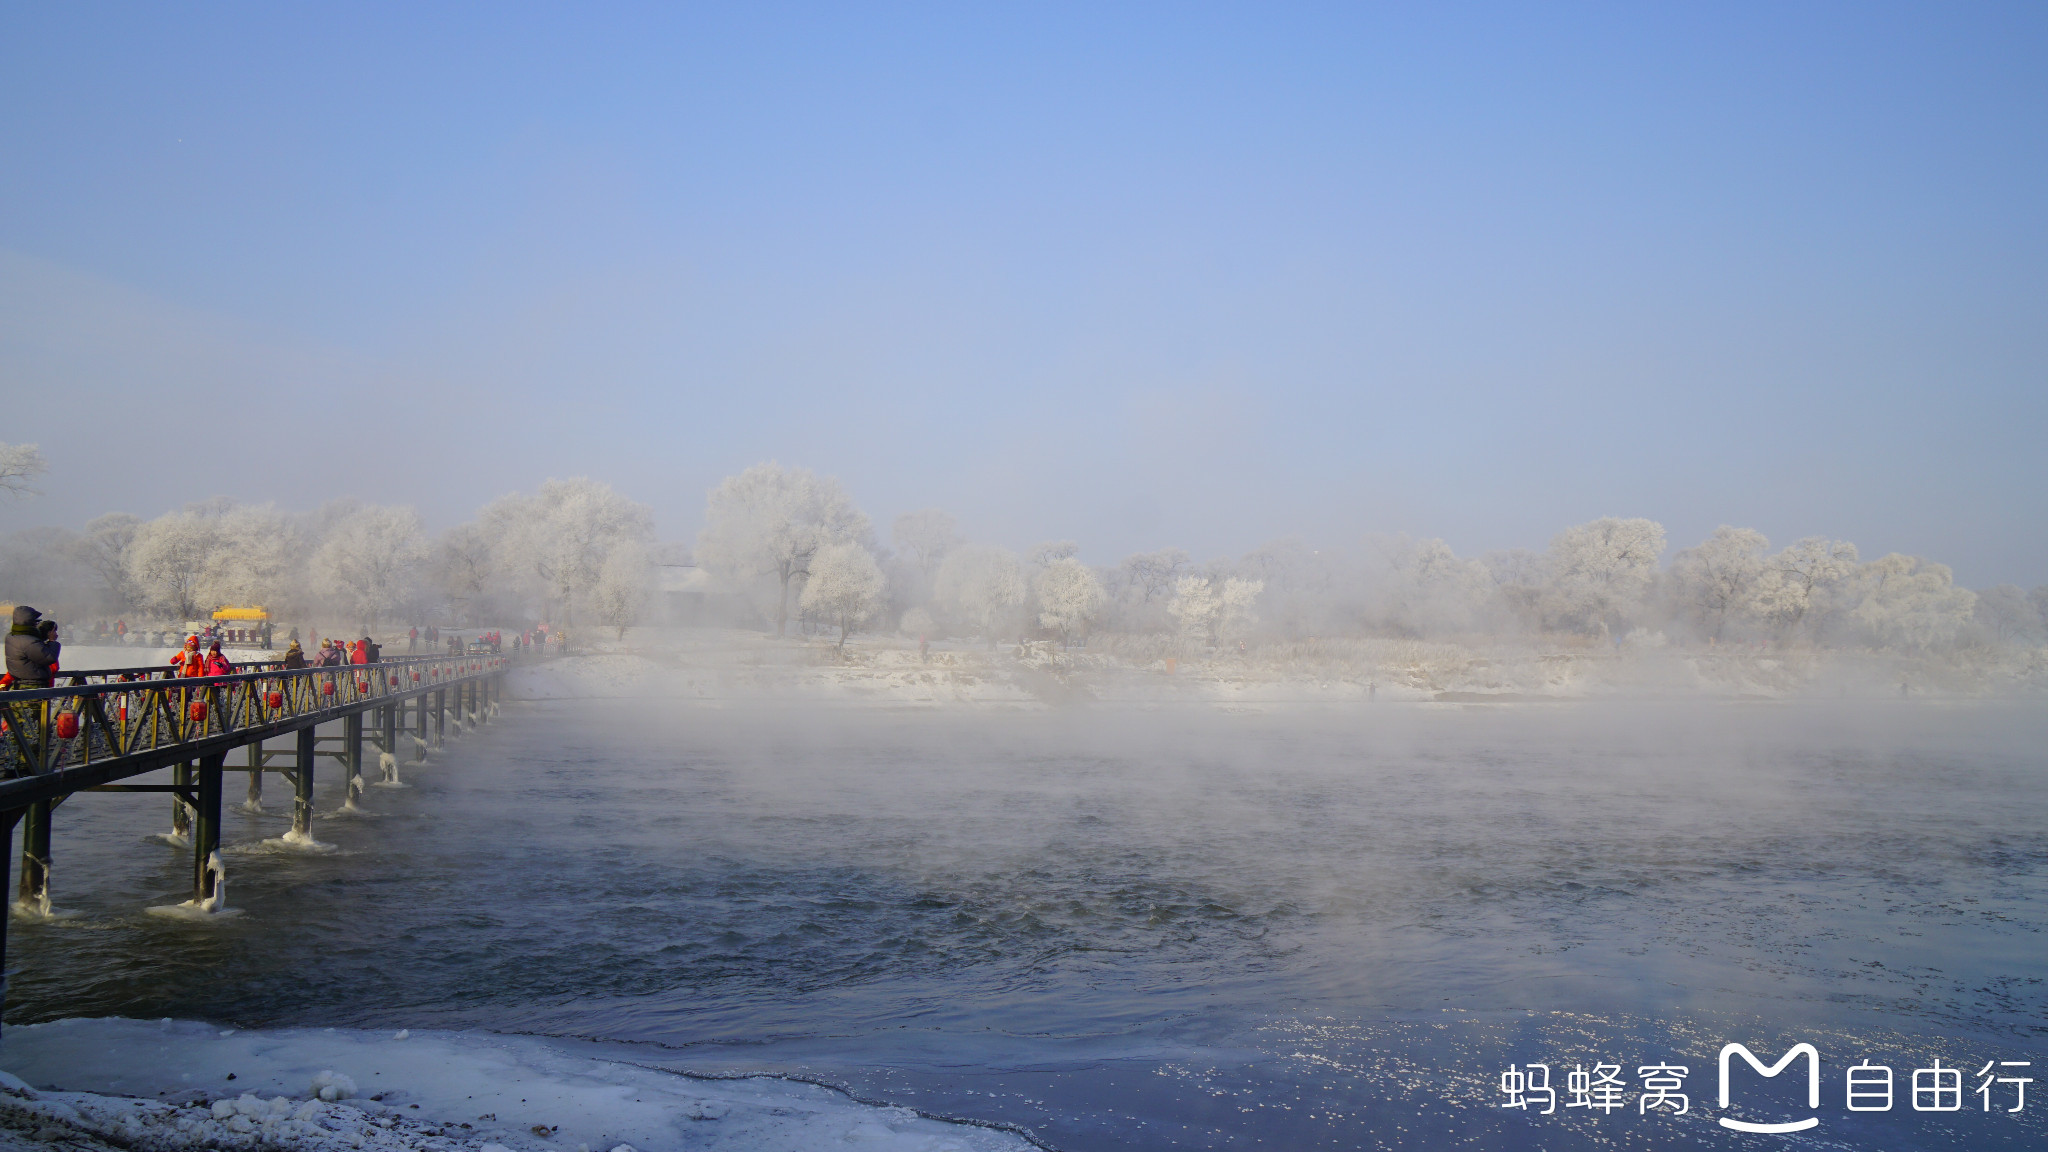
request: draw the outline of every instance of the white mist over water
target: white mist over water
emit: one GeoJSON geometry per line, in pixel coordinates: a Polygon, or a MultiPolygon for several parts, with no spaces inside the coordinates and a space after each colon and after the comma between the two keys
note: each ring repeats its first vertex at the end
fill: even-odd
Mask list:
{"type": "MultiPolygon", "coordinates": [[[[794,1073],[942,1115],[1018,1124],[1057,1148],[1293,1146],[1604,1140],[1660,1148],[1716,1130],[1500,1118],[1490,1084],[1509,1061],[1680,1061],[1704,1076],[1722,1039],[1814,1038],[1831,1061],[2029,1059],[2048,1009],[2039,956],[2048,820],[2037,751],[2048,719],[2022,705],[1740,703],[1306,707],[1237,714],[1167,706],[1012,713],[573,700],[519,705],[367,804],[379,818],[320,822],[336,856],[265,856],[236,866],[236,921],[194,928],[135,915],[184,883],[186,858],[144,841],[160,814],[131,797],[84,795],[64,806],[56,831],[56,892],[81,918],[17,931],[12,1017],[175,1016],[235,1025],[481,1028],[584,1038],[595,1053],[699,1073],[794,1073]]],[[[1890,1147],[2022,1146],[2042,1133],[2034,1120],[1970,1127],[1906,1118],[1865,1132],[1890,1147]]],[[[232,843],[277,835],[283,817],[232,816],[232,843]]],[[[341,799],[330,773],[321,807],[341,799]]]]}

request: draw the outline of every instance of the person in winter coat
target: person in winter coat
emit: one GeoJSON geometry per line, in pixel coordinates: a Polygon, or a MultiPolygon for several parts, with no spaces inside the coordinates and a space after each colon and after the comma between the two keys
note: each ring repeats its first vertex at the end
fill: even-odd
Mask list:
{"type": "Polygon", "coordinates": [[[179,675],[187,677],[197,677],[206,675],[204,655],[200,652],[200,640],[196,634],[188,637],[182,649],[174,655],[170,662],[173,667],[177,669],[179,675]]]}
{"type": "Polygon", "coordinates": [[[349,642],[350,654],[349,663],[356,665],[365,665],[370,662],[369,641],[365,638],[359,642],[349,642]]]}
{"type": "Polygon", "coordinates": [[[41,613],[25,604],[14,608],[11,627],[5,643],[6,671],[12,679],[12,687],[17,689],[48,688],[54,673],[56,654],[48,650],[39,629],[41,613]]]}
{"type": "Polygon", "coordinates": [[[235,668],[224,656],[219,640],[210,646],[206,655],[205,674],[211,676],[233,675],[235,668]]]}
{"type": "Polygon", "coordinates": [[[360,650],[367,655],[363,663],[381,663],[381,646],[375,643],[367,634],[359,643],[360,650]]]}
{"type": "Polygon", "coordinates": [[[291,641],[282,661],[282,666],[288,669],[307,668],[307,662],[303,651],[298,641],[291,641]]]}

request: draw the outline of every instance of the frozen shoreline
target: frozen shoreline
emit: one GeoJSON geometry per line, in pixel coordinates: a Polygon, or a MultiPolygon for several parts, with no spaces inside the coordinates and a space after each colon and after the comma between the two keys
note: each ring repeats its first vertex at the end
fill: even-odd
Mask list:
{"type": "Polygon", "coordinates": [[[205,1148],[459,1152],[614,1152],[623,1145],[640,1152],[683,1148],[763,1152],[831,1146],[894,1152],[1022,1152],[1037,1146],[1014,1132],[922,1116],[908,1109],[865,1104],[818,1085],[767,1077],[711,1080],[570,1054],[542,1039],[471,1032],[372,1032],[343,1029],[234,1030],[186,1020],[68,1019],[6,1029],[0,1047],[0,1149],[47,1148],[51,1142],[149,1152],[205,1148]]]}
{"type": "Polygon", "coordinates": [[[1048,645],[986,647],[954,641],[933,645],[927,657],[896,637],[860,637],[841,651],[821,642],[728,632],[647,633],[582,654],[512,670],[507,693],[513,699],[659,698],[708,706],[769,702],[920,708],[963,706],[1011,711],[1091,703],[1154,706],[1360,705],[1373,703],[1514,704],[1646,698],[1739,701],[1900,698],[1963,700],[2034,697],[2048,684],[2048,663],[1985,667],[1867,653],[1656,650],[1604,652],[1527,649],[1472,650],[1453,645],[1400,641],[1308,644],[1169,660],[1148,652],[1060,651],[1048,645]]]}

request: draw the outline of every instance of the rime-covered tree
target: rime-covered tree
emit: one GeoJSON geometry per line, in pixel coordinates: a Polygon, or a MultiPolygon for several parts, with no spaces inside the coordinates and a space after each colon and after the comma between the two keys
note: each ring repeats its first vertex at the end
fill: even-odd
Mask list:
{"type": "Polygon", "coordinates": [[[479,522],[465,522],[443,532],[435,545],[429,562],[434,584],[472,620],[480,618],[469,614],[477,612],[489,602],[504,576],[498,562],[497,542],[492,532],[479,522]]]}
{"type": "Polygon", "coordinates": [[[1104,593],[1100,580],[1093,571],[1073,556],[1064,556],[1050,561],[1039,574],[1036,583],[1039,622],[1042,626],[1056,630],[1066,645],[1070,646],[1074,637],[1084,633],[1104,602],[1104,593]]]}
{"type": "Polygon", "coordinates": [[[1948,642],[1971,620],[1977,597],[1972,591],[1954,586],[1950,568],[1918,557],[1893,553],[1863,566],[1854,577],[1862,596],[1850,616],[1881,644],[1902,648],[1923,649],[1948,642]]]}
{"type": "Polygon", "coordinates": [[[1057,562],[1074,558],[1078,555],[1079,548],[1077,543],[1071,540],[1044,541],[1030,549],[1028,556],[1030,566],[1035,570],[1042,570],[1057,562]]]}
{"type": "Polygon", "coordinates": [[[870,536],[870,522],[854,506],[835,478],[817,476],[808,470],[766,462],[723,480],[708,494],[705,526],[698,537],[698,561],[744,591],[764,580],[773,580],[776,635],[785,634],[792,583],[807,577],[812,558],[826,545],[838,543],[864,544],[870,536]]]}
{"type": "Polygon", "coordinates": [[[1241,638],[1256,621],[1255,606],[1265,586],[1264,581],[1233,576],[1218,578],[1196,575],[1182,575],[1177,580],[1166,610],[1176,618],[1182,638],[1191,643],[1213,643],[1223,640],[1241,638]]]}
{"type": "Polygon", "coordinates": [[[215,518],[189,511],[168,514],[138,526],[126,554],[126,569],[130,586],[141,606],[187,622],[200,616],[203,576],[217,540],[215,518]]]}
{"type": "Polygon", "coordinates": [[[649,545],[654,537],[652,511],[616,492],[609,484],[581,477],[567,480],[547,480],[534,495],[505,496],[486,508],[480,516],[484,530],[492,537],[498,566],[560,611],[563,623],[573,623],[575,613],[595,587],[611,550],[628,544],[649,545]]]}
{"type": "Polygon", "coordinates": [[[1706,637],[1719,639],[1731,621],[1740,621],[1756,613],[1757,588],[1764,575],[1769,540],[1760,532],[1723,525],[1699,545],[1677,552],[1671,566],[1672,588],[1678,607],[1706,637]]]}
{"type": "Polygon", "coordinates": [[[281,608],[291,604],[305,584],[308,574],[299,535],[290,519],[271,505],[230,507],[212,517],[213,544],[201,573],[200,600],[213,606],[236,605],[281,608]]]}
{"type": "Polygon", "coordinates": [[[1497,602],[1492,576],[1483,562],[1459,558],[1445,541],[1431,537],[1415,541],[1404,536],[1380,541],[1367,574],[1368,582],[1376,587],[1372,613],[1386,630],[1400,635],[1431,636],[1468,632],[1478,627],[1497,602]]]}
{"type": "Polygon", "coordinates": [[[926,582],[931,580],[948,552],[962,542],[957,531],[957,522],[951,514],[936,507],[898,515],[892,529],[892,541],[897,548],[909,554],[926,582]]]}
{"type": "Polygon", "coordinates": [[[32,484],[33,479],[47,471],[47,462],[34,444],[12,444],[0,443],[0,490],[14,497],[40,493],[32,484]]]}
{"type": "Polygon", "coordinates": [[[1172,593],[1181,574],[1191,563],[1191,557],[1182,549],[1170,547],[1151,552],[1131,554],[1120,565],[1120,583],[1129,597],[1140,606],[1164,599],[1172,593]]]}
{"type": "Polygon", "coordinates": [[[803,611],[816,613],[841,629],[837,647],[842,651],[851,628],[867,623],[881,608],[884,580],[880,567],[866,548],[850,541],[823,545],[812,558],[799,603],[803,611]]]}
{"type": "Polygon", "coordinates": [[[1657,576],[1657,564],[1666,544],[1663,527],[1652,520],[1607,517],[1567,529],[1552,539],[1549,552],[1549,584],[1545,603],[1553,620],[1567,627],[1592,630],[1603,624],[1618,632],[1652,587],[1657,576]]]}
{"type": "Polygon", "coordinates": [[[1834,608],[1837,595],[1860,567],[1857,549],[1852,543],[1815,536],[1807,537],[1766,558],[1752,595],[1753,610],[1788,638],[1811,633],[1814,621],[1834,608]]]}
{"type": "Polygon", "coordinates": [[[2026,591],[2014,585],[2002,584],[1978,592],[1973,619],[1986,637],[1996,643],[2010,645],[2028,645],[2041,643],[2043,636],[2043,620],[2026,591]]]}
{"type": "Polygon", "coordinates": [[[367,628],[374,628],[380,615],[407,599],[430,553],[418,515],[410,508],[367,506],[336,523],[313,555],[312,572],[314,589],[367,628]]]}
{"type": "Polygon", "coordinates": [[[953,550],[942,563],[934,581],[936,602],[955,620],[980,633],[993,648],[999,630],[1026,601],[1028,588],[1021,563],[1015,554],[996,546],[969,544],[953,550]]]}
{"type": "Polygon", "coordinates": [[[143,521],[132,514],[116,512],[103,515],[88,522],[83,533],[73,542],[71,550],[75,559],[93,572],[99,581],[105,602],[116,611],[132,601],[127,568],[127,553],[143,521]]]}
{"type": "Polygon", "coordinates": [[[622,640],[628,628],[639,622],[651,593],[654,574],[654,565],[650,549],[638,541],[627,541],[614,546],[606,557],[591,595],[592,610],[601,622],[615,629],[617,638],[622,640]]]}

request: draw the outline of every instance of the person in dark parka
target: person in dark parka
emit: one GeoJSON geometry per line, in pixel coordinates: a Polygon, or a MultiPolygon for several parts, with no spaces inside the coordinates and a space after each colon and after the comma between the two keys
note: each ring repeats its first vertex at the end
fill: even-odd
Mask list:
{"type": "Polygon", "coordinates": [[[14,608],[11,625],[5,646],[6,670],[13,678],[15,687],[24,689],[49,687],[55,658],[43,640],[39,626],[42,614],[25,604],[14,608]]]}

